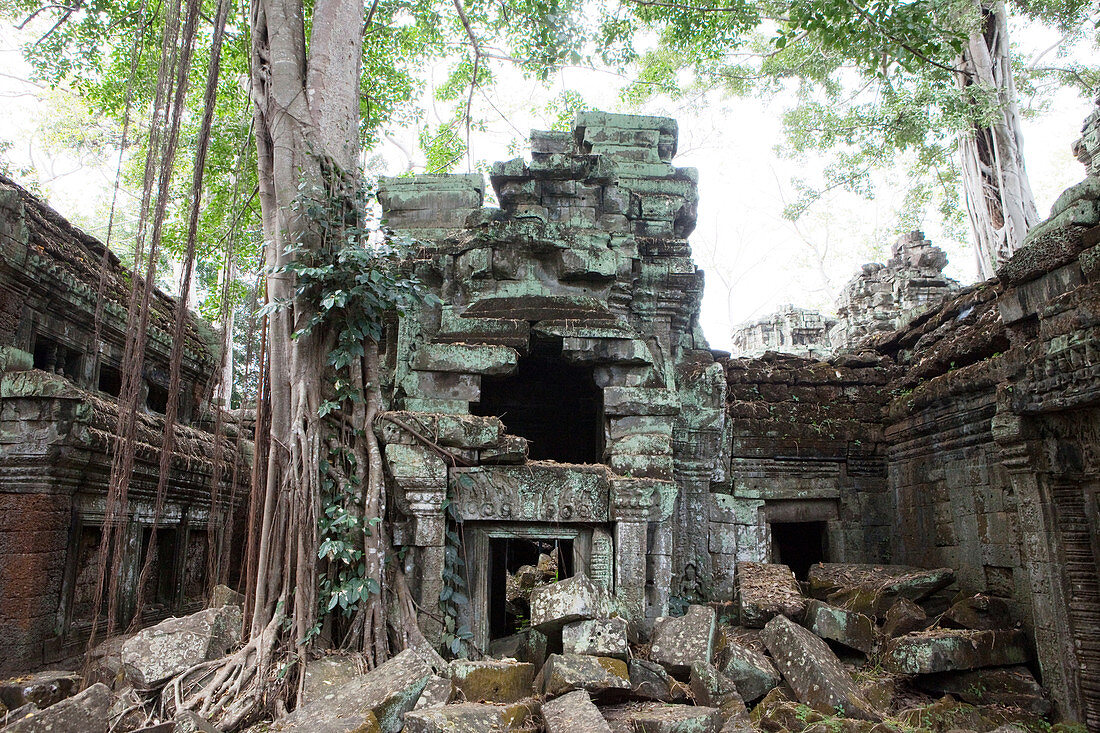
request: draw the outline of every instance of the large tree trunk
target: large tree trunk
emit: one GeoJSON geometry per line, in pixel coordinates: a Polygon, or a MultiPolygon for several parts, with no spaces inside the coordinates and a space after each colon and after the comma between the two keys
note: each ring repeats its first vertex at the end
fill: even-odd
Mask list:
{"type": "Polygon", "coordinates": [[[976,122],[972,130],[960,138],[962,180],[980,273],[983,278],[993,277],[997,267],[1021,246],[1028,229],[1040,220],[1023,161],[1020,118],[1012,70],[1006,14],[1002,0],[980,3],[981,28],[971,36],[959,64],[958,83],[964,90],[973,87],[974,97],[993,93],[998,108],[990,125],[976,122]]]}

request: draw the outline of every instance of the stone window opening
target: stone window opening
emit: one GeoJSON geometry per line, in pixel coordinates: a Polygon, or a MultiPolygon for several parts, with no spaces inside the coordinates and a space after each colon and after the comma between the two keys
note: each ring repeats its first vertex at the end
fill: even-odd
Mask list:
{"type": "Polygon", "coordinates": [[[149,410],[161,414],[166,414],[169,396],[167,388],[151,382],[147,382],[148,388],[146,399],[146,405],[149,410]]]}
{"type": "Polygon", "coordinates": [[[64,376],[74,381],[78,381],[81,369],[82,353],[46,336],[38,335],[35,340],[33,352],[33,360],[34,368],[64,376]]]}
{"type": "Polygon", "coordinates": [[[535,539],[505,537],[489,539],[489,640],[496,639],[517,633],[528,626],[530,618],[529,598],[532,590],[536,587],[568,578],[574,574],[573,539],[535,539]]]}
{"type": "Polygon", "coordinates": [[[801,582],[806,580],[811,566],[821,562],[828,562],[828,542],[827,523],[823,521],[807,521],[803,522],[774,522],[770,524],[772,548],[772,561],[787,565],[801,582]]]}
{"type": "Polygon", "coordinates": [[[482,378],[480,403],[471,404],[471,412],[477,415],[500,417],[508,432],[526,438],[529,442],[529,457],[533,460],[546,460],[575,464],[598,464],[603,462],[603,393],[594,380],[592,367],[570,363],[562,357],[561,339],[536,339],[532,341],[529,353],[520,357],[516,371],[511,375],[482,378]]]}
{"type": "Polygon", "coordinates": [[[98,391],[102,392],[117,398],[120,396],[121,388],[121,372],[116,366],[101,363],[97,383],[98,391]]]}

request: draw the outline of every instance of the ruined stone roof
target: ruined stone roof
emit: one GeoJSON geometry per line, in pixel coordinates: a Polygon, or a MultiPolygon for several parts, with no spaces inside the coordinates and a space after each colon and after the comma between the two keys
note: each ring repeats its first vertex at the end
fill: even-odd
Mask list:
{"type": "MultiPolygon", "coordinates": [[[[101,266],[106,245],[74,225],[54,209],[8,177],[0,174],[0,192],[14,192],[22,209],[22,231],[13,239],[7,233],[0,242],[0,251],[5,253],[6,263],[14,269],[28,272],[35,267],[49,273],[67,287],[70,295],[79,295],[93,312],[101,274],[101,266]]],[[[104,276],[104,323],[114,320],[118,329],[124,330],[130,294],[130,272],[113,252],[108,251],[104,276]]],[[[206,363],[208,368],[217,361],[218,342],[210,328],[195,318],[190,318],[185,333],[185,350],[190,359],[206,363]]],[[[165,351],[169,346],[177,300],[156,288],[151,301],[150,324],[153,330],[151,341],[162,343],[165,351]]]]}

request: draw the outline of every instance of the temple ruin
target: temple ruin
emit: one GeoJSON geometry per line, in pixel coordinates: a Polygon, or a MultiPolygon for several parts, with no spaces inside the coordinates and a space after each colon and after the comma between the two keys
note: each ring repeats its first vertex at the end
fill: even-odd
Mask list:
{"type": "MultiPolygon", "coordinates": [[[[107,253],[99,360],[94,359],[95,315],[104,245],[67,222],[57,213],[9,179],[0,176],[0,671],[25,671],[81,653],[95,621],[105,624],[105,614],[94,607],[108,481],[114,449],[130,276],[113,254],[107,253]]],[[[186,332],[176,449],[168,492],[155,533],[154,566],[138,626],[205,605],[209,533],[229,540],[230,509],[245,500],[248,471],[224,470],[223,505],[210,509],[214,436],[201,424],[204,394],[218,365],[219,339],[206,325],[193,317],[186,332]]],[[[137,605],[138,574],[152,538],[163,416],[168,402],[170,333],[177,302],[159,292],[155,293],[144,370],[138,449],[125,522],[125,557],[120,559],[120,623],[129,623],[137,605]]]]}

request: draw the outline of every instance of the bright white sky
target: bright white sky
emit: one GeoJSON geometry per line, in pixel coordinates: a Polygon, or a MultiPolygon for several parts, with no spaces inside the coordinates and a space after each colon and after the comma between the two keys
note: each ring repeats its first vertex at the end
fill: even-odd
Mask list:
{"type": "MultiPolygon", "coordinates": [[[[781,104],[712,96],[690,105],[653,104],[641,112],[676,116],[680,126],[679,153],[674,164],[698,167],[700,183],[699,223],[692,240],[695,262],[708,273],[701,323],[713,348],[729,348],[731,326],[768,314],[784,302],[831,312],[837,293],[864,262],[882,258],[893,236],[889,233],[901,193],[883,173],[873,201],[838,195],[796,228],[780,215],[792,191],[789,180],[801,172],[773,151],[780,138],[781,104]],[[814,248],[829,248],[824,267],[815,266],[814,248]]],[[[0,137],[18,144],[4,155],[15,164],[34,168],[53,207],[102,236],[103,216],[114,173],[113,163],[98,164],[47,154],[41,131],[50,106],[41,102],[46,92],[19,80],[27,76],[12,29],[2,28],[0,34],[0,137]]],[[[475,113],[488,119],[486,131],[474,135],[472,157],[480,161],[503,160],[520,154],[528,129],[550,126],[544,104],[562,89],[578,91],[590,106],[610,111],[627,111],[617,97],[624,80],[614,75],[584,70],[565,70],[558,75],[550,92],[518,77],[489,98],[475,96],[475,113]]],[[[1069,153],[1091,104],[1067,92],[1059,96],[1046,114],[1025,123],[1025,157],[1041,213],[1047,211],[1062,189],[1083,178],[1083,169],[1069,153]]],[[[977,278],[973,256],[965,244],[942,237],[932,215],[923,230],[949,254],[949,274],[966,284],[977,278]]],[[[377,152],[388,172],[401,171],[408,163],[396,144],[387,144],[377,152]]],[[[1053,42],[1049,34],[1029,29],[1015,35],[1026,39],[1026,50],[1045,48],[1053,42]]],[[[415,130],[395,130],[392,137],[409,150],[416,150],[415,130]]],[[[450,111],[428,109],[427,118],[435,124],[450,111]]]]}

